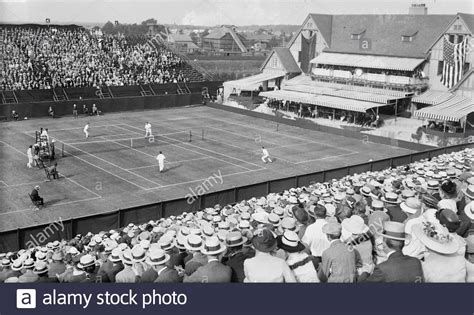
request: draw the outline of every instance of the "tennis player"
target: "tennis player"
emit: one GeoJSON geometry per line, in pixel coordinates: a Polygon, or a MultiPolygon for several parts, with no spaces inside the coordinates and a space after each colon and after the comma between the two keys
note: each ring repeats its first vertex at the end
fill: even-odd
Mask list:
{"type": "Polygon", "coordinates": [[[272,161],[270,157],[269,156],[268,150],[266,149],[262,146],[262,151],[263,155],[261,159],[266,165],[268,162],[272,163],[272,161]]]}
{"type": "Polygon", "coordinates": [[[165,157],[161,150],[156,158],[158,161],[159,167],[159,171],[160,173],[163,172],[164,168],[164,162],[166,158],[165,157]]]}
{"type": "Polygon", "coordinates": [[[145,125],[145,138],[149,137],[153,137],[151,128],[151,124],[147,121],[145,125]]]}
{"type": "Polygon", "coordinates": [[[87,124],[85,125],[83,131],[85,134],[86,140],[89,136],[89,132],[88,131],[89,127],[89,123],[85,123],[87,124]]]}

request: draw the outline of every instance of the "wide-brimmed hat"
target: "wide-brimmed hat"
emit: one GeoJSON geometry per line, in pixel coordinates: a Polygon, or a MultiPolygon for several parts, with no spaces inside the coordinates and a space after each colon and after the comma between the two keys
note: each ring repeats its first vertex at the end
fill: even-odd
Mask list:
{"type": "Polygon", "coordinates": [[[326,234],[333,235],[340,235],[342,231],[342,226],[335,219],[335,222],[329,222],[322,226],[322,232],[326,234]]]}
{"type": "Polygon", "coordinates": [[[419,199],[412,197],[410,197],[400,204],[400,208],[403,209],[401,210],[410,214],[414,214],[421,209],[422,205],[422,204],[419,199]]]}
{"type": "Polygon", "coordinates": [[[305,247],[296,233],[288,230],[283,233],[285,234],[277,236],[277,241],[278,247],[288,252],[292,253],[296,252],[300,252],[305,249],[305,247]]]}
{"type": "Polygon", "coordinates": [[[393,192],[388,192],[383,196],[382,195],[381,200],[384,202],[392,204],[397,204],[401,203],[402,200],[400,196],[397,194],[393,192]]]}
{"type": "Polygon", "coordinates": [[[201,249],[201,253],[205,255],[209,255],[214,256],[212,255],[217,255],[224,252],[226,249],[226,247],[216,236],[207,238],[204,244],[201,249]]]}
{"type": "Polygon", "coordinates": [[[465,206],[464,211],[467,216],[472,220],[474,220],[474,201],[472,201],[465,206]]]}
{"type": "Polygon", "coordinates": [[[36,274],[43,274],[48,272],[48,264],[46,262],[42,261],[39,261],[35,263],[35,266],[33,272],[36,274]]]}
{"type": "Polygon", "coordinates": [[[152,247],[154,248],[151,248],[146,259],[146,263],[153,266],[156,265],[164,265],[165,263],[169,261],[170,257],[164,250],[158,248],[152,247]]]}
{"type": "Polygon", "coordinates": [[[202,240],[202,239],[200,236],[192,234],[191,234],[186,237],[186,240],[184,244],[186,249],[188,250],[195,251],[200,251],[203,245],[202,240]]]}
{"type": "Polygon", "coordinates": [[[270,252],[274,250],[277,246],[277,242],[275,237],[271,231],[267,229],[263,229],[263,230],[256,231],[254,236],[252,239],[252,243],[255,248],[256,249],[262,252],[270,252]]]}
{"type": "Polygon", "coordinates": [[[95,265],[96,261],[95,262],[95,258],[88,254],[81,256],[79,263],[77,267],[80,269],[83,269],[87,267],[95,265]]]}
{"type": "Polygon", "coordinates": [[[251,226],[249,221],[245,220],[241,220],[239,223],[238,228],[242,230],[245,229],[250,229],[251,226]]]}
{"type": "Polygon", "coordinates": [[[466,187],[467,188],[462,190],[462,191],[464,194],[466,196],[471,199],[474,199],[474,185],[470,185],[466,187]]]}
{"type": "Polygon", "coordinates": [[[234,247],[242,245],[247,242],[247,238],[243,236],[241,232],[237,231],[232,231],[234,232],[229,232],[226,236],[225,243],[227,247],[234,247]]]}
{"type": "Polygon", "coordinates": [[[274,213],[270,213],[267,218],[268,223],[271,224],[276,227],[280,225],[281,221],[280,217],[276,214],[274,213]]]}
{"type": "Polygon", "coordinates": [[[115,263],[121,261],[121,256],[122,250],[119,248],[114,248],[108,258],[108,260],[115,263]]]}
{"type": "Polygon", "coordinates": [[[349,232],[354,235],[361,234],[368,232],[369,228],[368,227],[364,222],[363,218],[357,215],[353,215],[349,218],[347,218],[343,220],[341,224],[342,228],[343,229],[349,232]]]}
{"type": "Polygon", "coordinates": [[[460,244],[451,236],[447,230],[441,228],[440,226],[432,224],[428,222],[421,225],[417,225],[413,226],[412,230],[415,236],[429,249],[441,254],[453,254],[459,250],[460,244]]]}
{"type": "Polygon", "coordinates": [[[405,232],[405,224],[399,222],[393,221],[386,221],[388,222],[384,222],[383,227],[384,229],[381,235],[384,239],[385,238],[396,240],[405,241],[408,237],[406,233],[405,232]]]}

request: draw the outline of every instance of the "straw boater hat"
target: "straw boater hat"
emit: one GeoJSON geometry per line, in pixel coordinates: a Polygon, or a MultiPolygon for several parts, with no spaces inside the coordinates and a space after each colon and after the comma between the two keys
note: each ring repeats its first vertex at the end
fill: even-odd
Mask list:
{"type": "Polygon", "coordinates": [[[469,186],[462,190],[463,194],[469,198],[474,200],[474,185],[469,185],[469,186]]]}
{"type": "Polygon", "coordinates": [[[227,247],[234,247],[242,245],[247,242],[247,238],[243,236],[241,232],[237,231],[233,231],[235,232],[231,232],[226,235],[225,243],[227,247]]]}
{"type": "Polygon", "coordinates": [[[472,220],[474,220],[474,201],[466,205],[464,209],[465,214],[472,220]]]}
{"type": "Polygon", "coordinates": [[[95,260],[91,255],[87,254],[80,258],[80,261],[77,268],[82,269],[95,265],[96,261],[95,260]]]}
{"type": "Polygon", "coordinates": [[[438,225],[434,225],[430,223],[423,223],[423,225],[417,225],[413,226],[412,230],[414,234],[427,248],[438,253],[443,254],[453,254],[458,251],[460,246],[458,242],[450,235],[447,229],[443,228],[438,225]]]}
{"type": "Polygon", "coordinates": [[[400,208],[405,212],[410,214],[414,214],[421,209],[422,205],[418,198],[410,197],[405,201],[400,204],[400,208]]]}
{"type": "Polygon", "coordinates": [[[349,218],[344,219],[341,224],[343,230],[355,235],[360,234],[362,234],[368,232],[369,228],[368,227],[364,222],[364,221],[361,217],[357,215],[354,215],[349,218]]]}
{"type": "Polygon", "coordinates": [[[202,239],[200,236],[192,234],[191,234],[186,237],[186,240],[184,244],[187,250],[194,251],[200,251],[202,247],[202,239]]]}
{"type": "Polygon", "coordinates": [[[114,248],[108,258],[108,260],[114,263],[121,261],[121,256],[122,250],[119,248],[114,248]]]}
{"type": "Polygon", "coordinates": [[[146,263],[153,266],[158,265],[164,265],[165,263],[169,261],[170,257],[164,250],[157,248],[154,247],[149,251],[148,256],[146,259],[146,263]]]}
{"type": "Polygon", "coordinates": [[[393,221],[387,221],[389,222],[384,222],[384,230],[381,235],[384,238],[403,241],[407,240],[408,236],[405,232],[405,224],[393,221]]]}
{"type": "Polygon", "coordinates": [[[300,252],[305,249],[305,247],[296,233],[292,231],[285,231],[284,234],[277,237],[277,241],[278,247],[286,251],[291,253],[300,252]]]}
{"type": "Polygon", "coordinates": [[[39,274],[44,274],[48,272],[48,264],[46,262],[42,261],[37,261],[39,262],[36,262],[33,272],[36,274],[41,275],[39,274]]]}
{"type": "Polygon", "coordinates": [[[226,249],[225,245],[216,237],[209,237],[211,238],[207,238],[202,248],[201,249],[201,253],[205,255],[211,256],[218,255],[224,252],[226,249]]]}
{"type": "Polygon", "coordinates": [[[381,200],[384,202],[391,204],[398,204],[402,201],[399,195],[393,192],[386,192],[385,195],[381,197],[381,200]]]}
{"type": "Polygon", "coordinates": [[[11,268],[14,271],[20,271],[23,267],[23,261],[19,259],[15,259],[17,260],[13,261],[11,268]]]}

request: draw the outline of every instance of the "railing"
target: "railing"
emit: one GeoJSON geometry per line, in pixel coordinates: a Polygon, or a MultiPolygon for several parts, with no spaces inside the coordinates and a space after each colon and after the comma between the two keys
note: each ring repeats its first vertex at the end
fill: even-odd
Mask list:
{"type": "Polygon", "coordinates": [[[418,160],[432,158],[436,156],[461,150],[468,147],[474,147],[473,143],[468,143],[448,147],[432,149],[343,167],[262,182],[244,186],[213,192],[199,196],[193,203],[189,204],[187,198],[176,199],[125,209],[118,209],[111,212],[88,216],[67,219],[61,222],[62,228],[51,229],[53,223],[16,229],[0,233],[0,252],[14,251],[32,244],[38,246],[43,244],[32,243],[32,240],[36,240],[35,236],[48,229],[49,233],[46,242],[63,239],[72,239],[76,234],[97,233],[103,230],[108,230],[122,227],[132,223],[139,224],[173,215],[178,215],[185,211],[194,212],[207,207],[212,207],[217,203],[222,205],[234,203],[254,197],[265,196],[271,193],[276,193],[294,187],[307,186],[314,182],[323,182],[344,177],[351,174],[369,171],[378,171],[392,167],[396,167],[408,164],[418,160]]]}

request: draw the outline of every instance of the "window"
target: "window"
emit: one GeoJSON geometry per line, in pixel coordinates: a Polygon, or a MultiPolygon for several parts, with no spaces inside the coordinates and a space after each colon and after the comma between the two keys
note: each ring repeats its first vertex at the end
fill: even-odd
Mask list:
{"type": "Polygon", "coordinates": [[[351,38],[352,40],[356,40],[361,39],[362,35],[363,34],[351,34],[351,38]]]}
{"type": "Polygon", "coordinates": [[[413,41],[413,37],[412,36],[402,35],[401,40],[403,42],[409,42],[413,41]]]}
{"type": "Polygon", "coordinates": [[[455,43],[454,38],[455,40],[455,36],[453,35],[449,35],[449,42],[451,43],[455,43]]]}
{"type": "Polygon", "coordinates": [[[442,75],[444,63],[441,59],[441,61],[438,61],[437,75],[442,75]]]}
{"type": "Polygon", "coordinates": [[[463,35],[459,35],[458,34],[457,43],[461,43],[463,41],[464,37],[463,35]]]}
{"type": "Polygon", "coordinates": [[[468,70],[469,72],[470,67],[470,63],[466,63],[468,62],[464,63],[463,68],[463,74],[465,74],[468,70]]]}

